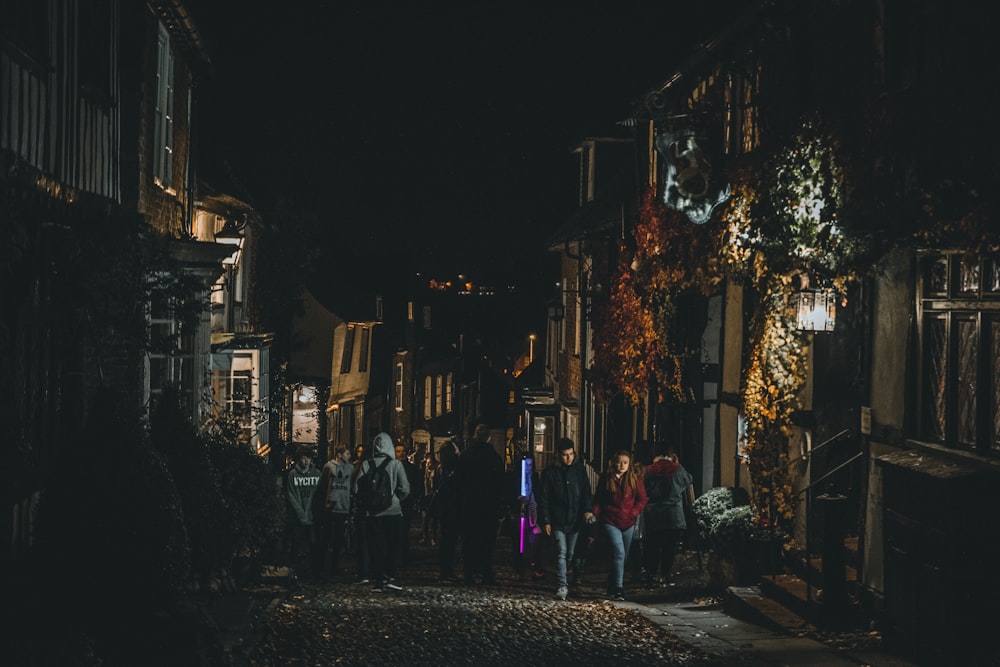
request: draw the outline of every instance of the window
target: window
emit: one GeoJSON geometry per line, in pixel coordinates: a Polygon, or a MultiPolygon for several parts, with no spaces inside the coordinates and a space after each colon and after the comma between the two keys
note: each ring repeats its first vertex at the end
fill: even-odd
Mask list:
{"type": "Polygon", "coordinates": [[[345,374],[350,372],[352,367],[353,354],[355,341],[355,325],[349,325],[346,329],[342,354],[341,374],[345,374]]]}
{"type": "Polygon", "coordinates": [[[166,27],[161,22],[159,26],[158,47],[156,112],[154,146],[154,176],[159,184],[166,189],[171,187],[173,139],[174,99],[174,57],[171,50],[170,37],[166,27]]]}
{"type": "Polygon", "coordinates": [[[448,373],[446,381],[445,390],[446,397],[445,400],[445,406],[446,412],[453,412],[453,373],[448,373]]]}
{"type": "Polygon", "coordinates": [[[1000,454],[1000,259],[971,257],[956,253],[929,255],[921,258],[920,275],[920,411],[921,422],[918,426],[921,437],[926,440],[983,454],[1000,454]]]}
{"type": "Polygon", "coordinates": [[[154,290],[151,295],[148,311],[149,335],[149,349],[148,353],[149,369],[147,377],[151,403],[155,404],[162,396],[165,389],[174,389],[186,414],[193,415],[195,403],[194,338],[191,332],[182,330],[180,323],[175,319],[173,300],[161,290],[154,290]]]}
{"type": "Polygon", "coordinates": [[[371,331],[370,327],[363,327],[361,333],[361,340],[358,372],[366,372],[368,369],[368,365],[369,351],[371,331]]]}
{"type": "Polygon", "coordinates": [[[433,386],[431,376],[426,376],[424,384],[424,419],[427,420],[431,419],[433,415],[432,412],[433,386]]]}
{"type": "Polygon", "coordinates": [[[444,379],[442,375],[438,375],[436,378],[436,407],[437,405],[436,414],[439,415],[444,414],[444,379]]]}
{"type": "Polygon", "coordinates": [[[395,366],[394,373],[395,411],[403,411],[403,362],[397,362],[395,366]]]}

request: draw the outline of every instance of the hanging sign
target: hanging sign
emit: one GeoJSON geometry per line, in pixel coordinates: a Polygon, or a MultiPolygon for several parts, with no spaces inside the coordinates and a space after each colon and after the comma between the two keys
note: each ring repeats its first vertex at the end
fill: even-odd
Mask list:
{"type": "Polygon", "coordinates": [[[731,192],[730,185],[721,172],[721,158],[710,157],[709,150],[713,144],[704,133],[691,127],[686,127],[675,130],[664,131],[656,136],[655,147],[666,163],[663,200],[668,207],[686,214],[691,221],[697,224],[703,224],[709,220],[715,208],[729,199],[731,192]]]}

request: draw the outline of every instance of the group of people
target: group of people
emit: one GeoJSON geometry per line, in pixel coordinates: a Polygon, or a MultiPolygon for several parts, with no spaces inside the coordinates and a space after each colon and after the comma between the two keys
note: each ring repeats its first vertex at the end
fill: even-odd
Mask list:
{"type": "Polygon", "coordinates": [[[503,496],[503,460],[489,442],[490,428],[480,423],[464,452],[449,440],[434,457],[421,469],[407,458],[405,445],[394,443],[389,433],[377,434],[368,452],[362,450],[353,462],[348,448],[335,447],[321,470],[314,465],[310,448],[300,448],[284,479],[287,514],[286,542],[289,562],[316,579],[322,578],[331,560],[333,572],[340,572],[340,556],[350,548],[357,556],[357,584],[372,584],[376,590],[402,590],[398,578],[399,568],[409,560],[411,530],[417,517],[423,518],[423,535],[438,547],[441,582],[455,582],[455,560],[461,539],[464,581],[494,584],[493,555],[503,496]],[[361,488],[384,474],[388,491],[386,504],[372,507],[361,488]]]}
{"type": "MultiPolygon", "coordinates": [[[[338,446],[320,471],[313,466],[309,450],[301,450],[286,477],[289,518],[289,546],[293,554],[310,553],[312,575],[322,575],[329,555],[335,572],[350,539],[358,560],[358,583],[371,584],[377,589],[402,590],[397,573],[408,557],[410,534],[415,518],[422,518],[422,540],[437,547],[440,583],[456,583],[456,557],[461,542],[463,584],[495,584],[494,553],[507,495],[503,460],[489,441],[490,428],[480,423],[464,451],[449,440],[423,463],[423,469],[407,460],[405,448],[386,433],[376,435],[367,456],[352,462],[350,451],[338,446]],[[391,497],[383,507],[358,506],[359,489],[384,471],[391,497]]],[[[644,586],[668,586],[677,549],[686,529],[685,509],[694,501],[693,479],[670,448],[662,447],[646,462],[635,461],[632,451],[617,451],[594,487],[572,440],[561,437],[556,443],[556,458],[517,496],[522,518],[515,538],[537,571],[537,545],[541,534],[552,541],[557,599],[565,600],[582,578],[588,547],[601,538],[611,558],[606,587],[609,599],[624,600],[624,574],[638,526],[642,532],[641,569],[644,586]]]]}
{"type": "Polygon", "coordinates": [[[607,597],[624,601],[624,572],[637,524],[642,520],[644,533],[643,566],[644,585],[652,585],[656,580],[657,570],[663,575],[657,580],[665,586],[669,583],[676,551],[686,529],[685,509],[694,499],[693,478],[680,464],[674,451],[663,447],[648,465],[635,462],[631,452],[623,450],[614,454],[592,493],[589,478],[581,461],[577,463],[575,446],[571,439],[560,438],[556,446],[557,460],[542,472],[537,499],[539,521],[545,534],[552,537],[555,556],[556,598],[567,599],[570,585],[579,583],[585,559],[581,556],[579,547],[585,547],[597,537],[591,531],[596,525],[609,551],[610,566],[607,578],[607,597]]]}

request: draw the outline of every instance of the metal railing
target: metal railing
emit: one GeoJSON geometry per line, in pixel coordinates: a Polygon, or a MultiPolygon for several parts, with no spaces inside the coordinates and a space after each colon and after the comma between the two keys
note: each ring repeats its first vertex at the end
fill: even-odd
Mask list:
{"type": "MultiPolygon", "coordinates": [[[[811,505],[812,489],[827,481],[832,476],[853,463],[864,455],[864,451],[859,451],[833,468],[829,470],[803,488],[796,492],[796,497],[805,493],[806,509],[805,507],[806,519],[805,535],[806,539],[805,550],[805,567],[806,597],[807,601],[812,601],[812,583],[808,571],[812,554],[812,510],[811,505]]],[[[824,442],[796,460],[808,459],[814,453],[823,447],[828,445],[847,434],[851,433],[851,429],[845,429],[824,442]]],[[[830,520],[829,516],[824,520],[830,520]]]]}

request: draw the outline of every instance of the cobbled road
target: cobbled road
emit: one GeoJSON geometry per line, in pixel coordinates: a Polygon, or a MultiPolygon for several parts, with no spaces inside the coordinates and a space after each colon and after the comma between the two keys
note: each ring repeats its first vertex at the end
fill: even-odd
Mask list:
{"type": "MultiPolygon", "coordinates": [[[[551,562],[542,578],[524,581],[514,575],[505,541],[499,541],[496,560],[497,584],[489,587],[437,584],[434,549],[413,543],[411,563],[401,569],[402,592],[374,591],[370,585],[355,585],[348,572],[325,581],[302,583],[283,601],[269,608],[258,626],[259,638],[252,651],[249,664],[255,667],[298,665],[455,665],[502,666],[523,664],[546,665],[676,665],[703,666],[724,664],[671,637],[636,611],[620,608],[602,597],[605,568],[597,564],[567,601],[555,600],[551,562]]],[[[678,556],[681,584],[661,593],[635,592],[634,597],[654,595],[693,599],[703,582],[691,553],[678,556]]],[[[551,551],[545,551],[544,563],[551,560],[551,551]]]]}

